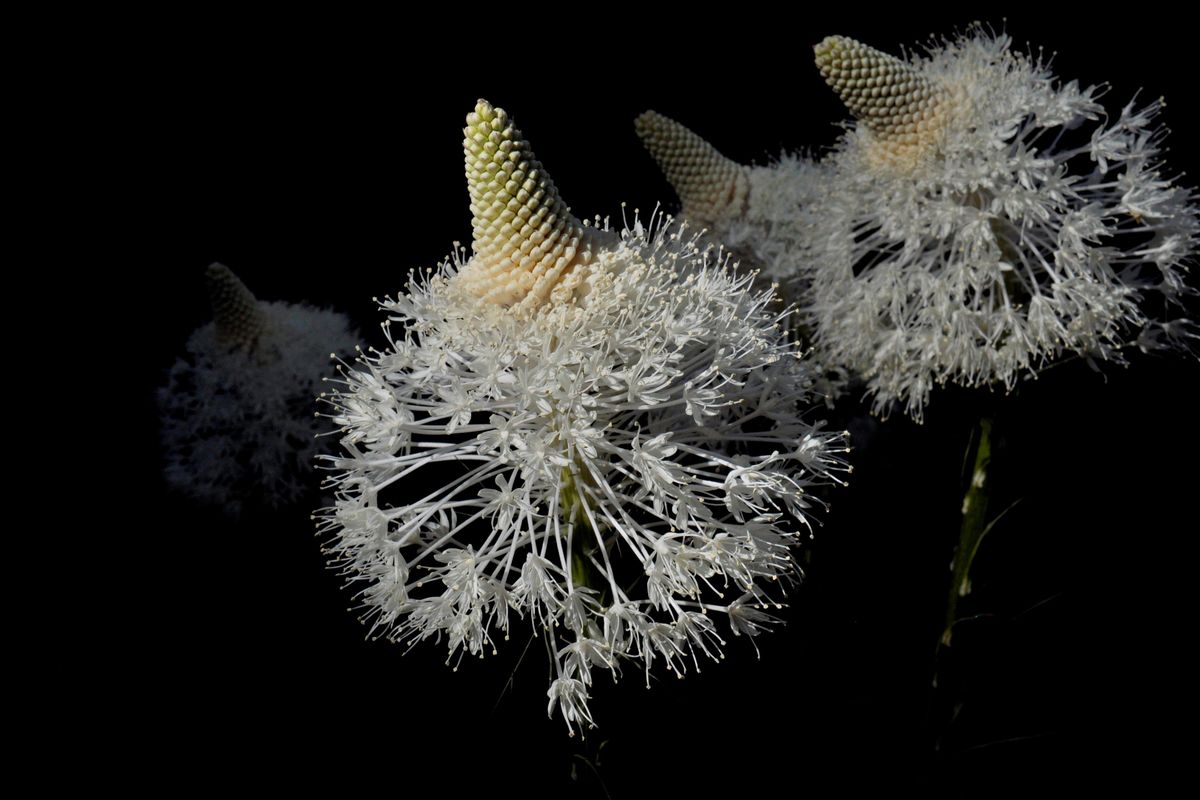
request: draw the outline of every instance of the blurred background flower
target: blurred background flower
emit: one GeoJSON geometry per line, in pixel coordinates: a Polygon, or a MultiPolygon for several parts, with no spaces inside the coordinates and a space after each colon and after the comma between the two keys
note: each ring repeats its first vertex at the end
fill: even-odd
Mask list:
{"type": "Polygon", "coordinates": [[[315,496],[314,458],[318,450],[318,435],[327,429],[316,416],[316,397],[326,376],[332,372],[331,354],[349,355],[357,344],[349,321],[343,314],[302,304],[258,301],[226,265],[213,263],[204,274],[215,318],[197,329],[187,341],[184,355],[169,369],[166,385],[158,391],[166,483],[174,490],[237,517],[247,504],[273,509],[315,496]]]}

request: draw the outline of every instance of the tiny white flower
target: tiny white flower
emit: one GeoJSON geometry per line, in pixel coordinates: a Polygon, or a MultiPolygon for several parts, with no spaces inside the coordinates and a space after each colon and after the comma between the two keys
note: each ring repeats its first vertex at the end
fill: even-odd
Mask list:
{"type": "Polygon", "coordinates": [[[468,119],[465,141],[476,238],[471,259],[458,254],[434,273],[414,278],[405,297],[382,303],[390,315],[389,346],[346,370],[332,416],[343,431],[343,454],[330,458],[337,505],[321,512],[330,555],[355,586],[372,628],[396,640],[445,639],[450,661],[490,651],[494,629],[506,632],[510,612],[529,621],[546,640],[555,675],[547,696],[572,731],[594,723],[587,700],[595,668],[618,674],[623,662],[640,661],[647,676],[659,659],[679,675],[699,656],[722,657],[717,622],[728,615],[733,632],[756,632],[767,622],[723,598],[730,588],[764,602],[799,573],[788,551],[810,519],[811,490],[841,478],[844,436],[822,432],[800,416],[812,384],[808,368],[784,333],[774,298],[686,233],[658,220],[613,232],[606,224],[585,228],[568,210],[506,113],[481,101],[468,119]],[[388,442],[388,451],[365,451],[363,442],[388,442]]]}

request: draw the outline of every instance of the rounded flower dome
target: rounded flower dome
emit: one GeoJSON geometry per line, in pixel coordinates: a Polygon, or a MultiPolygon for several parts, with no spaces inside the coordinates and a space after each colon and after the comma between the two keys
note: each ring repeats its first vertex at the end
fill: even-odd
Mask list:
{"type": "Polygon", "coordinates": [[[758,634],[798,570],[789,549],[814,517],[814,489],[841,479],[844,435],[824,432],[804,408],[812,376],[785,333],[771,292],[751,289],[751,280],[686,232],[656,218],[647,229],[638,219],[620,232],[574,218],[506,113],[480,100],[465,129],[468,185],[475,219],[473,254],[457,253],[437,269],[413,276],[407,294],[383,301],[389,344],[344,370],[342,388],[329,398],[344,450],[330,462],[337,503],[318,514],[331,559],[355,588],[372,629],[397,641],[444,640],[451,661],[490,653],[521,617],[543,637],[553,668],[548,710],[558,709],[571,730],[592,725],[588,696],[597,668],[615,674],[632,662],[649,675],[656,662],[681,675],[702,656],[720,658],[727,635],[758,634]]]}

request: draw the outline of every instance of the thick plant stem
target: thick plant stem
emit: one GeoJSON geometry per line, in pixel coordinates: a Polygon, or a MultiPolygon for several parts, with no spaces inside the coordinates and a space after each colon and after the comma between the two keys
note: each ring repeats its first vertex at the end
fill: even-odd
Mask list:
{"type": "Polygon", "coordinates": [[[987,477],[991,459],[992,419],[983,416],[979,422],[971,475],[963,500],[960,534],[952,565],[952,579],[946,606],[945,626],[941,638],[941,644],[948,647],[951,643],[953,627],[957,620],[958,600],[970,592],[970,568],[983,538],[988,529],[987,513],[990,485],[987,477]]]}

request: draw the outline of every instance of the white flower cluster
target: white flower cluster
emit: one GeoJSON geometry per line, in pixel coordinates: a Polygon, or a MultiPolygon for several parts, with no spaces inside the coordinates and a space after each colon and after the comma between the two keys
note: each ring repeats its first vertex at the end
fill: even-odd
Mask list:
{"type": "Polygon", "coordinates": [[[346,317],[331,311],[290,303],[257,301],[224,265],[213,264],[207,274],[217,319],[198,328],[187,342],[185,354],[170,368],[166,385],[159,392],[161,434],[165,456],[165,478],[170,487],[235,516],[247,505],[278,507],[299,500],[308,486],[321,427],[314,415],[315,402],[332,350],[349,354],[356,345],[346,317]]]}
{"type": "Polygon", "coordinates": [[[651,111],[638,118],[637,131],[679,194],[685,214],[707,226],[719,241],[753,260],[797,302],[799,327],[817,344],[811,358],[831,377],[848,372],[866,381],[880,415],[898,401],[919,421],[934,384],[1012,385],[1064,353],[1118,361],[1130,344],[1145,350],[1182,345],[1197,337],[1191,321],[1170,318],[1185,292],[1184,273],[1200,238],[1200,218],[1191,193],[1178,185],[1162,164],[1162,130],[1153,123],[1162,103],[1129,104],[1111,119],[1098,102],[1099,89],[1058,84],[1045,63],[1010,50],[1010,39],[974,30],[922,57],[904,61],[843,37],[830,37],[814,48],[821,73],[856,117],[856,124],[821,162],[789,156],[766,168],[735,165],[688,129],[651,111]]]}
{"type": "Polygon", "coordinates": [[[822,360],[846,366],[866,379],[878,414],[898,400],[919,421],[933,385],[948,382],[971,386],[1002,384],[1007,388],[1064,352],[1120,361],[1125,346],[1158,347],[1160,337],[1190,336],[1187,320],[1166,321],[1170,306],[1186,290],[1182,279],[1200,229],[1192,194],[1174,182],[1161,162],[1163,130],[1153,123],[1161,103],[1129,104],[1111,118],[1098,102],[1098,88],[1058,83],[1044,62],[1012,51],[1009,39],[976,31],[935,49],[926,57],[903,61],[847,39],[833,36],[815,48],[822,73],[860,120],[826,160],[833,171],[830,196],[801,213],[805,262],[796,275],[809,293],[801,303],[822,360]]]}
{"type": "Polygon", "coordinates": [[[640,662],[648,680],[655,661],[681,675],[702,656],[721,658],[724,631],[754,636],[770,622],[785,585],[799,574],[788,549],[811,519],[811,488],[839,480],[845,439],[805,420],[796,408],[808,395],[810,375],[783,331],[772,292],[752,290],[751,279],[669,224],[613,232],[600,223],[581,235],[545,177],[506,115],[481,101],[465,129],[473,212],[513,223],[476,224],[476,237],[504,237],[504,261],[479,262],[503,249],[477,240],[471,260],[460,252],[434,272],[413,279],[407,295],[385,300],[389,344],[344,372],[344,388],[330,398],[345,453],[332,460],[337,505],[319,513],[331,558],[355,587],[373,629],[399,642],[445,638],[451,661],[492,651],[495,637],[508,638],[514,615],[531,621],[546,641],[555,676],[549,690],[549,713],[558,708],[571,731],[593,724],[588,699],[596,667],[617,674],[624,661],[640,662]],[[593,242],[593,250],[556,273],[573,292],[543,292],[544,302],[527,304],[516,294],[494,303],[492,286],[518,286],[522,265],[548,262],[519,258],[533,203],[555,219],[561,240],[593,242]],[[503,264],[518,277],[500,279],[503,264]]]}

